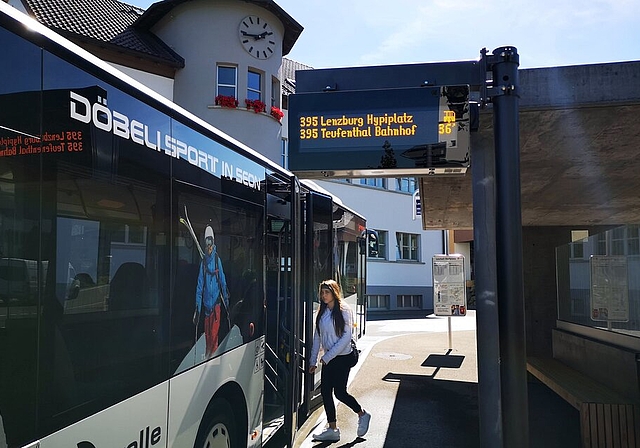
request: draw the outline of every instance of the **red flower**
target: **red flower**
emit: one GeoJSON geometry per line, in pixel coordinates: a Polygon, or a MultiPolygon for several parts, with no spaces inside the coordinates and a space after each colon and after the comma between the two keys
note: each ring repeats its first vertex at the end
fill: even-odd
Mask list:
{"type": "Polygon", "coordinates": [[[251,109],[256,113],[258,113],[265,112],[266,108],[266,107],[265,103],[259,100],[254,100],[246,99],[245,102],[247,110],[251,109]]]}
{"type": "Polygon", "coordinates": [[[280,122],[284,115],[284,112],[279,109],[278,107],[272,105],[270,113],[271,115],[272,116],[280,122]]]}
{"type": "Polygon", "coordinates": [[[216,105],[220,105],[222,107],[232,108],[236,108],[238,105],[238,101],[235,97],[231,96],[219,95],[215,97],[215,103],[216,105]]]}

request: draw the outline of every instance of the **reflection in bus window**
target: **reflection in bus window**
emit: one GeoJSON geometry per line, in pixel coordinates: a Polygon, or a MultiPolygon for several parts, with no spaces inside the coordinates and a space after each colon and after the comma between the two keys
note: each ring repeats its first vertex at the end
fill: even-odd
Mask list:
{"type": "Polygon", "coordinates": [[[158,200],[158,192],[162,190],[162,182],[144,183],[145,169],[139,168],[141,175],[136,180],[119,177],[108,181],[97,173],[91,178],[86,173],[80,178],[58,165],[56,174],[45,187],[46,195],[56,197],[56,206],[50,209],[54,224],[54,238],[44,238],[43,255],[47,269],[43,272],[44,288],[42,307],[45,318],[41,331],[42,357],[41,362],[51,367],[41,377],[44,392],[42,402],[43,426],[53,428],[128,397],[159,382],[166,374],[161,355],[166,349],[162,302],[163,259],[158,257],[160,237],[164,232],[162,202],[158,200]]]}

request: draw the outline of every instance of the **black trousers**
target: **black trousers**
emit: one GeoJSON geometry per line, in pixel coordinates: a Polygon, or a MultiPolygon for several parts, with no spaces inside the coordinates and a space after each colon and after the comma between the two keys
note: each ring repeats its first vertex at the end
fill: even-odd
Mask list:
{"type": "Polygon", "coordinates": [[[336,357],[327,364],[322,367],[321,376],[321,393],[328,423],[336,422],[336,410],[333,398],[334,393],[336,398],[357,413],[361,412],[362,408],[356,399],[347,392],[347,383],[350,370],[350,355],[343,355],[336,357]]]}

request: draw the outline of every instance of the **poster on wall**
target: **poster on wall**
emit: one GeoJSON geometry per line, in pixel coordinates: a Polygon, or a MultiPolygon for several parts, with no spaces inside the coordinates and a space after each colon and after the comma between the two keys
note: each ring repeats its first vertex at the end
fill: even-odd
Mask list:
{"type": "Polygon", "coordinates": [[[451,255],[434,255],[432,268],[433,278],[434,302],[434,314],[438,316],[462,316],[466,315],[467,304],[466,301],[466,286],[464,264],[464,256],[460,254],[453,254],[451,255]]]}
{"type": "Polygon", "coordinates": [[[627,260],[626,256],[615,256],[591,255],[590,260],[591,286],[590,291],[591,317],[592,321],[623,322],[629,321],[629,302],[628,291],[627,260]]]}

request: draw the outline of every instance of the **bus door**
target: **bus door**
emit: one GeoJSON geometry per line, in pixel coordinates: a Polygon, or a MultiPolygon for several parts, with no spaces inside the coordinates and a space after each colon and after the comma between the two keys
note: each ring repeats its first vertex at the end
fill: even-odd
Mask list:
{"type": "Polygon", "coordinates": [[[334,251],[334,260],[336,279],[340,284],[343,294],[343,298],[352,310],[354,322],[353,332],[356,339],[364,335],[366,320],[366,272],[367,236],[369,232],[366,228],[366,223],[365,219],[342,207],[334,205],[333,219],[334,251]]]}
{"type": "Polygon", "coordinates": [[[264,435],[263,440],[267,440],[284,425],[287,430],[293,427],[291,421],[293,410],[291,403],[292,362],[291,351],[291,323],[293,319],[292,293],[294,286],[293,253],[292,216],[293,212],[291,179],[282,180],[267,175],[267,220],[265,240],[266,329],[265,366],[264,435]]]}
{"type": "Polygon", "coordinates": [[[305,359],[310,353],[313,341],[314,321],[316,313],[319,308],[319,301],[317,289],[320,282],[327,279],[334,278],[335,269],[333,253],[335,242],[333,236],[333,202],[330,196],[314,192],[308,192],[305,203],[304,232],[304,244],[302,250],[302,257],[304,264],[302,285],[304,334],[304,342],[305,351],[302,360],[302,369],[305,369],[301,402],[301,412],[305,417],[321,404],[320,389],[320,365],[315,374],[310,374],[305,370],[306,364],[305,359]]]}

